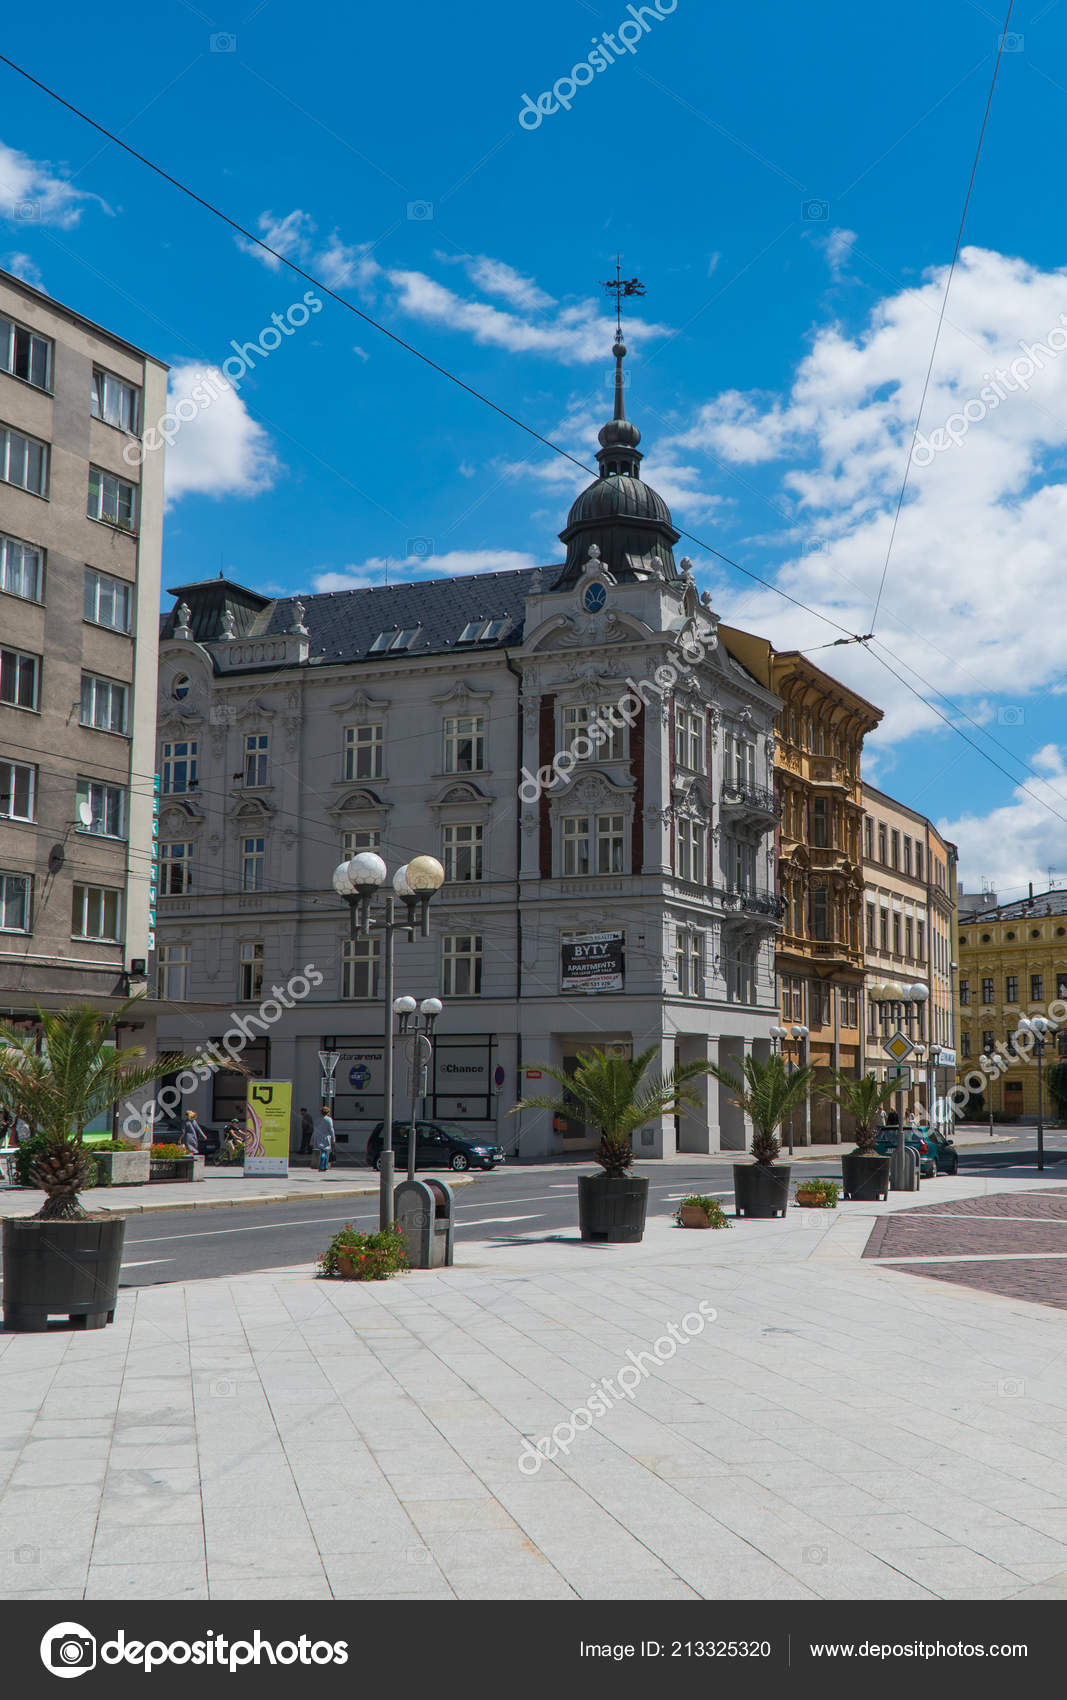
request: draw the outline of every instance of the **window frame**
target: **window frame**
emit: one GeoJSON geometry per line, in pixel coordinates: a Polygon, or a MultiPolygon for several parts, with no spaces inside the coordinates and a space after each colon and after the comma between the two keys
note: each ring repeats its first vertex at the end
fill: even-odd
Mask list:
{"type": "Polygon", "coordinates": [[[159,893],[160,897],[184,896],[189,895],[193,888],[193,865],[195,858],[195,841],[183,840],[168,840],[159,844],[159,893]],[[168,853],[178,849],[185,853],[177,857],[168,853]],[[182,876],[175,887],[174,874],[182,876]]]}
{"type": "Polygon", "coordinates": [[[342,1001],[369,1001],[380,997],[382,967],[381,938],[373,936],[367,939],[344,938],[341,951],[339,996],[342,1001]],[[356,990],[358,974],[361,984],[365,976],[367,990],[356,990]]]}
{"type": "Polygon", "coordinates": [[[128,436],[139,438],[141,434],[142,387],[132,383],[107,369],[94,363],[91,376],[90,393],[90,415],[98,421],[121,431],[128,436]],[[133,424],[128,424],[119,418],[110,418],[106,415],[108,384],[116,386],[133,397],[133,424]],[[97,409],[98,379],[102,380],[100,405],[97,409]]]}
{"type": "Polygon", "coordinates": [[[0,592],[42,606],[44,599],[44,585],[47,550],[43,547],[5,532],[0,532],[0,592]],[[7,582],[9,559],[16,550],[22,553],[20,568],[25,570],[25,557],[28,552],[37,558],[34,574],[35,588],[31,595],[7,582]]]}
{"type": "Polygon", "coordinates": [[[264,833],[256,833],[246,835],[242,834],[240,841],[240,889],[242,893],[252,894],[262,892],[265,887],[266,837],[264,833]]]}
{"type": "Polygon", "coordinates": [[[32,934],[33,926],[33,910],[34,880],[33,875],[8,871],[2,871],[0,875],[0,933],[15,934],[25,936],[32,934]],[[8,890],[9,882],[22,884],[23,925],[17,926],[8,923],[8,912],[10,901],[8,890]]]}
{"type": "Polygon", "coordinates": [[[74,884],[72,891],[72,937],[100,943],[121,944],[123,940],[123,892],[121,888],[99,886],[79,881],[74,884]],[[94,897],[99,900],[101,926],[106,920],[108,899],[114,898],[115,928],[113,933],[87,930],[90,906],[94,897]],[[81,930],[76,924],[76,911],[79,891],[81,895],[81,930]]]}
{"type": "Polygon", "coordinates": [[[76,781],[76,809],[84,801],[88,802],[92,812],[94,824],[87,826],[78,821],[75,828],[78,833],[93,837],[110,839],[115,842],[126,841],[128,804],[126,787],[80,774],[76,781]],[[117,805],[118,821],[118,831],[109,830],[106,824],[113,805],[117,805]],[[105,823],[102,828],[95,826],[97,818],[105,823]]]}
{"type": "Polygon", "coordinates": [[[384,721],[366,721],[344,726],[343,763],[343,779],[347,782],[384,778],[384,721]],[[361,770],[360,763],[365,752],[369,752],[371,758],[366,772],[361,770]],[[357,735],[361,733],[370,733],[371,737],[362,739],[357,735]]]}
{"type": "Polygon", "coordinates": [[[479,713],[449,716],[445,716],[443,722],[444,772],[449,775],[461,773],[485,772],[486,743],[485,716],[479,713]],[[459,765],[460,748],[468,742],[470,746],[471,765],[459,765]],[[459,731],[460,726],[469,723],[473,729],[469,732],[459,731]]]}
{"type": "Polygon", "coordinates": [[[269,733],[247,733],[244,739],[243,762],[244,766],[243,789],[265,789],[270,783],[269,775],[270,737],[269,733]]]}
{"type": "Polygon", "coordinates": [[[445,822],[442,827],[442,857],[446,883],[470,883],[482,880],[484,871],[484,822],[445,822]],[[469,865],[469,871],[463,874],[459,869],[465,855],[469,865]],[[468,834],[467,838],[460,838],[459,834],[468,834]]]}
{"type": "Polygon", "coordinates": [[[238,940],[238,953],[239,1001],[249,1003],[261,1001],[265,974],[265,950],[261,940],[238,940]]]}
{"type": "Polygon", "coordinates": [[[129,636],[132,630],[134,587],[130,582],[87,565],[83,588],[83,618],[98,627],[129,636]],[[110,589],[114,605],[116,590],[120,589],[125,593],[126,623],[119,625],[115,621],[102,618],[100,614],[101,592],[105,587],[110,589]]]}
{"type": "Polygon", "coordinates": [[[131,687],[128,682],[93,673],[83,669],[81,675],[81,696],[79,724],[86,729],[98,730],[123,737],[129,737],[129,715],[131,687]],[[121,725],[103,724],[95,718],[98,698],[103,699],[105,695],[109,705],[109,720],[115,700],[115,692],[121,693],[122,712],[121,725]],[[87,686],[89,691],[90,718],[86,718],[87,686]]]}
{"type": "Polygon", "coordinates": [[[54,340],[43,333],[12,318],[5,312],[0,315],[0,371],[46,394],[54,394],[54,340]],[[45,351],[45,378],[43,382],[37,382],[32,375],[33,347],[35,343],[42,345],[45,351]],[[29,339],[29,351],[28,370],[25,374],[18,371],[16,367],[18,337],[20,333],[29,339]],[[4,339],[2,327],[6,324],[9,335],[4,339]],[[5,340],[7,344],[6,352],[2,347],[5,340]]]}
{"type": "Polygon", "coordinates": [[[0,706],[16,708],[28,712],[39,712],[41,686],[42,656],[4,645],[0,647],[0,706]],[[3,696],[3,676],[8,658],[13,658],[16,688],[14,697],[3,696]],[[32,667],[33,687],[31,701],[22,701],[22,680],[27,663],[32,667]]]}
{"type": "Polygon", "coordinates": [[[86,515],[92,522],[106,525],[127,535],[136,535],[138,531],[139,485],[93,463],[89,464],[86,515]],[[115,485],[115,518],[104,512],[106,484],[109,480],[115,485]],[[123,504],[121,499],[123,490],[128,490],[130,494],[128,524],[120,517],[123,504]],[[94,511],[94,480],[97,499],[96,506],[99,511],[94,511]]]}
{"type": "Polygon", "coordinates": [[[182,796],[198,788],[198,739],[174,739],[163,741],[160,747],[160,772],[161,796],[182,796]],[[175,765],[186,767],[186,783],[179,788],[173,784],[175,765]],[[179,755],[173,753],[177,746],[186,746],[186,753],[179,755]]]}
{"type": "Polygon", "coordinates": [[[187,943],[163,943],[158,946],[156,968],[156,995],[159,1000],[172,1002],[187,1001],[191,951],[187,943]],[[171,975],[179,975],[178,984],[179,990],[171,990],[171,975]]]}
{"type": "Polygon", "coordinates": [[[476,997],[482,994],[484,960],[484,934],[451,933],[441,935],[442,996],[446,998],[476,997]],[[460,989],[458,969],[468,965],[470,984],[466,989],[460,989]],[[471,946],[470,950],[464,951],[454,948],[462,941],[467,941],[471,946]]]}

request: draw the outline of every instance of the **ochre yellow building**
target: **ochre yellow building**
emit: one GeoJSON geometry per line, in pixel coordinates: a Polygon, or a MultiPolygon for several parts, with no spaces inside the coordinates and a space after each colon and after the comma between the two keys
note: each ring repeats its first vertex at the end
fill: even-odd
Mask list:
{"type": "MultiPolygon", "coordinates": [[[[1003,1056],[1011,1057],[1010,1040],[1021,1016],[1048,1015],[1050,1003],[1067,999],[1067,890],[1051,890],[1022,901],[1005,904],[959,921],[959,1075],[964,1083],[989,1043],[1003,1056]]],[[[1036,1063],[1017,1056],[991,1087],[993,1111],[1034,1119],[1038,1109],[1036,1063]]],[[[1046,1045],[1045,1067],[1067,1053],[1067,1025],[1061,1022],[1061,1033],[1046,1045]]],[[[1045,1113],[1050,1119],[1055,1112],[1045,1091],[1045,1113]]]]}

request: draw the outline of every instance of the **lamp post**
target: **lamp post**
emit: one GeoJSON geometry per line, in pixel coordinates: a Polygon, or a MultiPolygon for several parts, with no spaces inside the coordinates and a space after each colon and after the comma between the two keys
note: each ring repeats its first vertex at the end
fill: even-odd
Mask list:
{"type": "MultiPolygon", "coordinates": [[[[394,966],[396,933],[405,931],[409,941],[415,941],[417,925],[423,938],[429,936],[429,901],[444,882],[444,869],[434,857],[419,855],[397,870],[392,880],[393,893],[385,893],[381,918],[376,923],[383,939],[384,1058],[383,1141],[380,1162],[379,1223],[381,1231],[391,1226],[393,1219],[393,1152],[394,966]],[[404,902],[405,918],[397,919],[396,900],[404,902]]],[[[350,908],[350,939],[365,941],[371,939],[371,903],[389,878],[385,861],[374,852],[362,852],[337,867],[332,878],[334,889],[350,908]]]]}
{"type": "MultiPolygon", "coordinates": [[[[792,1036],[798,1045],[798,1067],[802,1068],[807,1065],[809,1058],[808,1042],[810,1037],[810,1030],[806,1025],[798,1024],[792,1027],[792,1036]]],[[[805,1128],[808,1135],[808,1144],[811,1144],[810,1090],[805,1095],[805,1128]]],[[[793,1119],[791,1113],[789,1127],[789,1154],[793,1156],[793,1119]]]]}
{"type": "MultiPolygon", "coordinates": [[[[772,1055],[783,1055],[783,1043],[789,1039],[788,1029],[784,1025],[777,1024],[770,1027],[769,1031],[772,1039],[772,1055]]],[[[788,1148],[791,1156],[793,1151],[793,1131],[792,1112],[790,1112],[788,1137],[788,1148]]]]}
{"type": "Polygon", "coordinates": [[[1039,1172],[1044,1172],[1044,1113],[1043,1090],[1043,1063],[1046,1035],[1053,1031],[1053,1024],[1043,1016],[1038,1015],[1031,1018],[1021,1017],[1017,1025],[1016,1038],[1024,1040],[1024,1052],[1031,1043],[1037,1058],[1038,1085],[1037,1167],[1039,1172]]]}
{"type": "Polygon", "coordinates": [[[411,1043],[411,1106],[408,1143],[407,1178],[410,1182],[415,1180],[417,1134],[417,1122],[420,1103],[425,1099],[428,1069],[433,1055],[432,1037],[436,1020],[444,1008],[441,1000],[435,997],[424,998],[418,1006],[414,998],[406,996],[394,999],[393,1010],[400,1017],[399,1030],[401,1038],[409,1038],[411,1043]],[[421,1029],[416,1016],[416,1012],[422,1019],[421,1029]]]}
{"type": "MultiPolygon", "coordinates": [[[[986,1082],[987,1086],[987,1100],[989,1137],[994,1138],[993,1085],[993,1074],[991,1067],[987,1070],[986,1082]]],[[[995,1043],[991,1040],[987,1040],[983,1048],[983,1054],[990,1059],[995,1055],[995,1043]]]]}

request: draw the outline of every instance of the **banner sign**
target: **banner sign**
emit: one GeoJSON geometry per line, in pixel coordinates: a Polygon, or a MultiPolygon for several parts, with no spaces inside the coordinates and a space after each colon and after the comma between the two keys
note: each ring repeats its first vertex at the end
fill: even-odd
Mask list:
{"type": "Polygon", "coordinates": [[[624,933],[620,931],[566,936],[561,940],[561,991],[588,992],[622,991],[624,987],[624,933]]]}
{"type": "Polygon", "coordinates": [[[492,1050],[489,1036],[436,1038],[434,1046],[434,1115],[441,1120],[491,1120],[490,1100],[492,1071],[492,1050]]]}
{"type": "Polygon", "coordinates": [[[276,1080],[248,1081],[246,1117],[250,1132],[246,1140],[244,1175],[288,1175],[289,1165],[292,1089],[292,1082],[276,1080]]]}

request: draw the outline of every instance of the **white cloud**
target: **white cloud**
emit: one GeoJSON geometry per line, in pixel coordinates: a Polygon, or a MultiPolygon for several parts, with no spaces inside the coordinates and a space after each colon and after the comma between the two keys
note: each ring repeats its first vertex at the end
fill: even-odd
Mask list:
{"type": "Polygon", "coordinates": [[[77,224],[87,204],[96,204],[109,214],[111,210],[99,196],[76,188],[49,163],[36,161],[14,148],[0,141],[0,217],[19,223],[40,223],[69,228],[77,224]]]}
{"type": "MultiPolygon", "coordinates": [[[[1006,695],[1013,704],[1058,685],[1064,672],[1059,622],[1032,618],[1062,577],[1063,539],[1067,524],[1067,487],[1059,480],[1067,439],[1067,354],[1042,358],[1028,393],[1012,393],[971,426],[962,444],[911,470],[878,621],[879,635],[894,652],[957,701],[979,702],[1006,695]]],[[[693,426],[662,446],[665,457],[683,453],[687,464],[702,454],[739,467],[783,463],[774,503],[787,517],[779,538],[787,553],[777,583],[855,634],[869,631],[945,283],[945,268],[881,301],[855,335],[833,323],[818,330],[786,396],[727,392],[703,404],[693,426]],[[822,539],[821,549],[796,549],[797,537],[822,539]]],[[[1020,358],[1020,344],[1043,340],[1063,312],[1065,271],[1043,271],[1011,257],[971,247],[961,253],[923,415],[926,434],[979,394],[991,374],[1020,358]]],[[[934,716],[861,649],[824,651],[817,659],[888,710],[884,727],[874,739],[892,741],[935,725],[934,716]]],[[[784,648],[825,644],[836,633],[769,593],[739,588],[730,599],[747,621],[784,648]]]]}
{"type": "Polygon", "coordinates": [[[372,256],[372,244],[345,245],[335,230],[323,249],[313,255],[311,269],[321,274],[327,285],[335,290],[357,285],[362,288],[369,287],[382,269],[372,256]]]}
{"type": "Polygon", "coordinates": [[[16,251],[4,257],[1,263],[5,269],[31,286],[40,290],[44,289],[43,277],[37,265],[27,253],[16,251]]]}
{"type": "Polygon", "coordinates": [[[982,879],[988,879],[1002,900],[1009,901],[1025,893],[1030,881],[1038,892],[1048,888],[1048,869],[1052,868],[1061,885],[1067,877],[1067,825],[1052,810],[1067,818],[1067,764],[1065,747],[1050,743],[1029,756],[1030,764],[1041,773],[1013,791],[1012,801],[983,815],[969,812],[954,820],[942,819],[938,824],[939,830],[960,847],[960,877],[969,892],[980,889],[982,879]]]}
{"type": "MultiPolygon", "coordinates": [[[[268,210],[259,216],[257,223],[263,241],[279,255],[303,264],[310,254],[311,238],[316,228],[315,222],[309,214],[299,209],[295,209],[280,219],[268,210]]],[[[238,246],[272,271],[279,271],[282,260],[255,243],[239,235],[236,239],[238,246]]]]}
{"type": "Polygon", "coordinates": [[[484,573],[530,569],[544,564],[532,555],[512,550],[454,550],[438,554],[412,555],[402,559],[391,560],[384,557],[372,557],[362,562],[349,564],[337,572],[325,570],[313,575],[312,586],[317,593],[345,590],[389,583],[405,583],[422,579],[438,579],[484,573]]]}
{"type": "Polygon", "coordinates": [[[556,304],[554,298],[541,289],[533,280],[521,274],[509,264],[484,255],[466,255],[452,256],[439,252],[435,257],[444,263],[462,265],[475,285],[485,294],[498,295],[516,307],[531,311],[547,309],[556,304]]]}
{"type": "Polygon", "coordinates": [[[266,430],[250,416],[243,400],[216,368],[184,362],[170,370],[167,406],[173,411],[176,400],[191,396],[207,375],[225,388],[193,417],[182,422],[172,444],[166,449],[166,492],[168,503],[190,494],[249,497],[271,488],[282,470],[266,430]]]}
{"type": "Polygon", "coordinates": [[[827,262],[834,277],[838,278],[851,255],[851,250],[857,239],[856,232],[840,227],[832,230],[825,240],[824,246],[827,262]]]}

